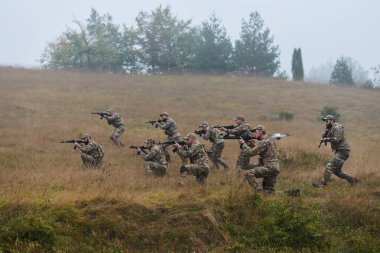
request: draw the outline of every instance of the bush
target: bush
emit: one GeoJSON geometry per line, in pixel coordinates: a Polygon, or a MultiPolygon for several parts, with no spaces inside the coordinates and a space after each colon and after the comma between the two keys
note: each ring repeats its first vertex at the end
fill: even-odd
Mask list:
{"type": "Polygon", "coordinates": [[[282,110],[283,111],[280,111],[278,115],[279,115],[279,119],[289,121],[293,119],[294,115],[292,112],[290,112],[282,110]]]}
{"type": "Polygon", "coordinates": [[[321,112],[321,116],[323,117],[327,115],[331,115],[335,116],[336,121],[339,121],[341,116],[339,112],[337,111],[338,109],[338,107],[334,106],[327,105],[325,106],[324,107],[321,112]]]}
{"type": "Polygon", "coordinates": [[[367,80],[361,87],[361,88],[368,89],[373,89],[374,87],[373,82],[371,80],[367,80]]]}

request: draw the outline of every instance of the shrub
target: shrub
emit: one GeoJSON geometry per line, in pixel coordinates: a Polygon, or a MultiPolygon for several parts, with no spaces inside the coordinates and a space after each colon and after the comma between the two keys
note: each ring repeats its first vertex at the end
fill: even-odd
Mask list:
{"type": "Polygon", "coordinates": [[[321,112],[321,116],[323,117],[327,115],[331,115],[335,116],[336,121],[339,121],[341,116],[339,112],[338,111],[338,107],[334,106],[327,105],[325,106],[324,106],[321,112]]]}
{"type": "Polygon", "coordinates": [[[371,80],[367,80],[361,87],[361,88],[368,89],[373,89],[374,87],[373,82],[371,80]]]}
{"type": "Polygon", "coordinates": [[[278,115],[279,115],[279,119],[289,121],[293,119],[294,115],[292,112],[290,112],[282,110],[283,111],[280,111],[278,115]]]}

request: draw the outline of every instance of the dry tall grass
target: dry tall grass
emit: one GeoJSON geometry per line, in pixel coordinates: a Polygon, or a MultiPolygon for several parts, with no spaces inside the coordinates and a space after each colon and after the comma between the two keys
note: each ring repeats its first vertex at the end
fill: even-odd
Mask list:
{"type": "MultiPolygon", "coordinates": [[[[380,147],[380,92],[354,88],[343,88],[256,78],[216,76],[135,76],[104,74],[44,71],[0,68],[0,200],[7,202],[34,202],[45,201],[60,203],[103,197],[135,201],[148,205],[182,196],[196,196],[212,198],[227,194],[232,189],[237,191],[240,183],[232,174],[212,170],[205,190],[197,185],[193,178],[189,177],[189,184],[181,189],[177,187],[180,159],[176,156],[169,169],[169,176],[162,179],[148,179],[143,176],[143,160],[136,155],[134,150],[116,148],[107,138],[113,129],[90,112],[104,110],[112,106],[118,110],[125,120],[127,129],[121,140],[128,145],[139,145],[149,136],[161,141],[165,137],[161,131],[144,122],[158,117],[159,112],[166,111],[176,120],[182,135],[194,130],[199,123],[205,120],[213,124],[232,124],[235,115],[244,114],[251,125],[263,124],[272,132],[290,133],[291,137],[277,142],[278,148],[289,155],[300,151],[330,157],[331,152],[328,147],[318,148],[319,139],[324,129],[324,124],[316,119],[324,105],[337,105],[352,148],[352,154],[343,169],[360,178],[363,183],[352,190],[347,183],[335,179],[329,188],[323,191],[311,189],[310,182],[322,177],[324,166],[284,168],[278,179],[277,189],[281,190],[298,185],[313,202],[317,199],[332,201],[350,199],[346,204],[368,200],[372,205],[378,205],[380,188],[379,157],[377,153],[380,147]],[[105,149],[104,167],[100,170],[86,170],[82,168],[79,152],[73,149],[71,144],[59,144],[60,139],[76,138],[80,132],[89,132],[105,149]],[[276,120],[277,113],[282,110],[293,112],[296,117],[290,122],[276,120]]],[[[222,156],[230,165],[234,166],[239,150],[237,141],[229,141],[222,156]]]]}

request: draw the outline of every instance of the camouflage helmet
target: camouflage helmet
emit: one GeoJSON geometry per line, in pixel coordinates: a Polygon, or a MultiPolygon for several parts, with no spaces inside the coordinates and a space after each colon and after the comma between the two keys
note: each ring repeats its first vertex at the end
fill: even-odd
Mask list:
{"type": "Polygon", "coordinates": [[[257,127],[256,125],[254,129],[252,129],[252,132],[256,130],[262,130],[265,134],[267,130],[266,129],[263,125],[257,125],[257,127]]]}
{"type": "Polygon", "coordinates": [[[147,143],[151,144],[155,144],[155,140],[153,138],[149,138],[143,143],[146,143],[149,144],[147,143]]]}
{"type": "Polygon", "coordinates": [[[334,120],[335,122],[335,116],[331,115],[328,115],[322,118],[323,121],[331,120],[334,120]]]}
{"type": "Polygon", "coordinates": [[[205,127],[209,126],[208,122],[205,121],[203,122],[198,126],[201,127],[205,127]]]}
{"type": "Polygon", "coordinates": [[[162,114],[161,112],[159,116],[168,116],[170,115],[166,112],[162,112],[162,114]]]}
{"type": "Polygon", "coordinates": [[[241,115],[238,116],[233,120],[236,121],[238,120],[245,121],[245,117],[241,115]]]}
{"type": "Polygon", "coordinates": [[[193,133],[188,133],[184,138],[184,140],[189,140],[187,139],[194,138],[195,137],[196,139],[196,135],[193,133]]]}
{"type": "Polygon", "coordinates": [[[114,108],[110,108],[106,111],[108,112],[115,113],[115,109],[114,108]]]}
{"type": "Polygon", "coordinates": [[[91,135],[87,133],[84,133],[81,138],[82,139],[91,139],[91,135]]]}

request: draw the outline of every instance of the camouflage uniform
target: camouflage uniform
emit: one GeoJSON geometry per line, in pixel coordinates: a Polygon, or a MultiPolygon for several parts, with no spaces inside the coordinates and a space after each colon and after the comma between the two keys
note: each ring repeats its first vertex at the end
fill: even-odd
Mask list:
{"type": "Polygon", "coordinates": [[[327,165],[324,172],[324,177],[321,181],[319,186],[325,186],[328,182],[333,174],[341,178],[346,180],[353,185],[358,182],[358,180],[342,170],[343,163],[348,159],[350,151],[350,147],[345,137],[344,132],[344,128],[341,124],[337,123],[333,123],[331,127],[328,131],[328,133],[326,137],[331,144],[331,148],[334,153],[332,158],[327,165]]]}
{"type": "Polygon", "coordinates": [[[228,165],[221,159],[221,155],[225,145],[225,142],[222,135],[221,134],[217,129],[205,124],[201,125],[206,133],[202,135],[203,139],[208,140],[212,143],[212,147],[206,152],[208,156],[212,162],[214,168],[219,169],[219,164],[221,164],[226,170],[229,169],[228,165]]]}
{"type": "Polygon", "coordinates": [[[113,132],[110,136],[110,138],[113,142],[119,146],[123,146],[122,142],[119,140],[118,139],[120,136],[125,130],[125,126],[123,121],[119,113],[118,113],[113,109],[112,108],[107,111],[112,111],[113,113],[111,116],[107,115],[103,116],[105,117],[109,125],[111,125],[115,127],[114,131],[113,132]]]}
{"type": "MultiPolygon", "coordinates": [[[[175,121],[171,118],[170,117],[166,119],[167,120],[160,122],[162,123],[157,122],[156,125],[158,127],[164,130],[164,131],[167,136],[167,137],[164,141],[164,142],[177,141],[177,142],[180,141],[180,134],[177,130],[177,127],[175,121]]],[[[167,144],[163,144],[162,147],[165,154],[166,160],[166,161],[170,161],[170,155],[168,151],[168,147],[171,146],[167,144]]]]}
{"type": "Polygon", "coordinates": [[[270,191],[274,191],[274,186],[276,182],[276,179],[280,171],[279,164],[276,152],[276,146],[274,140],[267,136],[265,134],[255,147],[251,148],[245,143],[242,146],[242,152],[244,156],[251,157],[256,155],[260,155],[259,164],[255,165],[251,164],[245,168],[250,169],[245,172],[245,178],[248,180],[249,184],[257,190],[261,190],[255,179],[256,178],[264,178],[262,186],[264,190],[270,191]]]}
{"type": "MultiPolygon", "coordinates": [[[[242,124],[233,129],[227,129],[226,132],[228,134],[232,134],[238,136],[245,137],[249,137],[252,128],[247,122],[243,122],[242,124]]],[[[236,169],[241,169],[245,167],[249,164],[250,157],[246,155],[242,152],[240,152],[239,156],[236,163],[236,169]]]]}
{"type": "MultiPolygon", "coordinates": [[[[190,164],[183,165],[187,172],[187,174],[196,176],[196,180],[200,183],[204,183],[206,178],[208,177],[209,169],[208,160],[207,155],[202,144],[196,141],[189,147],[186,145],[179,148],[177,152],[180,156],[190,159],[190,164]]],[[[181,183],[185,182],[184,181],[186,176],[186,172],[181,174],[181,183]]]]}
{"type": "Polygon", "coordinates": [[[143,150],[141,151],[139,155],[141,155],[145,161],[144,165],[145,171],[145,176],[161,177],[165,175],[167,170],[167,163],[165,159],[165,156],[161,148],[156,145],[155,144],[152,148],[147,151],[143,150]]]}
{"type": "Polygon", "coordinates": [[[94,141],[90,140],[89,139],[89,143],[86,145],[82,145],[78,148],[81,150],[81,158],[86,168],[95,168],[100,167],[102,160],[104,156],[104,151],[101,145],[100,145],[94,141]]]}

